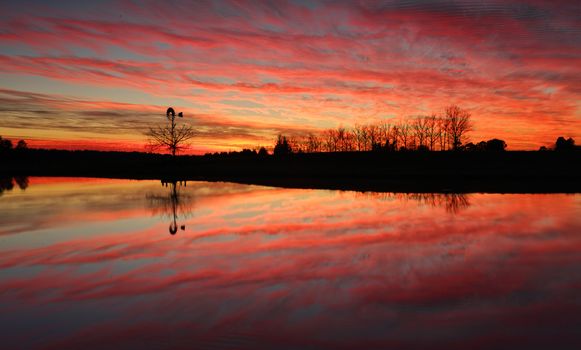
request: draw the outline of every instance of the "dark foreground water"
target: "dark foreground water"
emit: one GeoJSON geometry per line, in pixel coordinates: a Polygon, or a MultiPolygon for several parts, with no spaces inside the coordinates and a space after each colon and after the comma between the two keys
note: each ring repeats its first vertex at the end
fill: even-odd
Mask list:
{"type": "Polygon", "coordinates": [[[46,178],[21,179],[11,185],[4,180],[0,201],[0,348],[95,349],[117,348],[140,349],[172,348],[197,349],[363,349],[452,348],[481,349],[500,348],[579,349],[581,345],[581,195],[539,195],[470,194],[466,195],[412,194],[386,194],[273,188],[225,183],[187,182],[187,186],[148,181],[46,178]]]}

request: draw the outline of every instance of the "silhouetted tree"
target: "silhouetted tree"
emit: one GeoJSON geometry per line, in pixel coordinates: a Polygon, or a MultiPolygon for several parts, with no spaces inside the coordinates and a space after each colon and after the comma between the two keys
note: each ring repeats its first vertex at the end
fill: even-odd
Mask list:
{"type": "MultiPolygon", "coordinates": [[[[168,123],[163,126],[152,127],[146,134],[149,138],[149,145],[152,150],[162,148],[166,149],[174,156],[180,151],[187,147],[188,142],[195,136],[193,128],[188,125],[182,125],[177,127],[175,120],[176,115],[174,109],[170,107],[167,109],[166,116],[168,123]]],[[[183,113],[179,112],[178,117],[183,117],[183,113]]]]}
{"type": "Polygon", "coordinates": [[[264,157],[268,156],[268,152],[265,147],[261,147],[258,152],[258,156],[263,157],[264,157]]]}
{"type": "Polygon", "coordinates": [[[303,153],[302,143],[300,139],[296,136],[290,136],[286,138],[289,146],[292,151],[292,152],[299,153],[303,153]]]}
{"type": "Polygon", "coordinates": [[[7,139],[3,139],[0,135],[0,152],[4,152],[12,150],[13,146],[12,141],[7,139]]]}
{"type": "Polygon", "coordinates": [[[391,149],[395,151],[399,150],[398,149],[399,131],[399,127],[396,125],[395,124],[392,128],[391,133],[392,142],[390,146],[391,149]]]}
{"type": "Polygon", "coordinates": [[[556,142],[555,145],[555,150],[559,151],[574,150],[575,148],[575,141],[571,138],[566,139],[563,137],[559,137],[556,142]]]}
{"type": "Polygon", "coordinates": [[[356,150],[360,151],[364,150],[365,134],[364,126],[362,125],[356,124],[353,129],[353,133],[355,138],[356,150]]]}
{"type": "Polygon", "coordinates": [[[452,106],[447,107],[445,113],[445,117],[447,121],[446,127],[448,132],[449,141],[451,145],[453,150],[458,150],[466,138],[467,133],[472,130],[471,115],[468,111],[464,110],[459,107],[455,105],[450,105],[452,106]]]}
{"type": "Polygon", "coordinates": [[[408,150],[410,141],[411,137],[411,129],[408,123],[401,122],[397,128],[397,134],[399,138],[400,151],[401,150],[408,150]]]}
{"type": "Polygon", "coordinates": [[[327,152],[336,152],[337,150],[337,138],[335,135],[335,130],[333,129],[328,129],[323,132],[324,138],[324,145],[327,152]]]}
{"type": "Polygon", "coordinates": [[[278,135],[276,143],[274,149],[274,155],[277,156],[283,156],[288,155],[292,153],[292,149],[286,137],[282,135],[278,135]]]}
{"type": "Polygon", "coordinates": [[[367,140],[368,140],[367,144],[369,148],[372,148],[374,144],[377,144],[379,140],[379,129],[377,125],[373,124],[369,124],[366,129],[367,129],[367,140]]]}
{"type": "Polygon", "coordinates": [[[322,143],[320,138],[316,135],[312,133],[309,133],[306,140],[306,148],[307,152],[311,153],[314,152],[320,152],[321,150],[322,143]]]}
{"type": "MultiPolygon", "coordinates": [[[[342,126],[325,130],[318,136],[312,133],[302,136],[296,136],[286,140],[292,152],[298,153],[305,152],[309,153],[322,151],[333,152],[365,151],[428,150],[433,151],[437,149],[443,151],[452,149],[457,150],[484,151],[488,149],[487,143],[483,141],[475,145],[470,143],[466,146],[462,146],[467,140],[467,133],[472,130],[471,114],[454,104],[446,108],[444,116],[439,117],[435,114],[410,118],[401,121],[395,125],[391,125],[385,119],[379,122],[367,124],[357,124],[352,128],[346,128],[342,126]]],[[[505,141],[493,139],[490,147],[492,149],[500,150],[502,146],[506,147],[505,141]]],[[[283,145],[279,145],[279,149],[284,149],[283,145]]]]}
{"type": "Polygon", "coordinates": [[[435,148],[437,141],[439,137],[439,133],[441,132],[438,127],[438,120],[437,115],[433,114],[427,117],[426,116],[427,121],[426,132],[426,141],[429,148],[432,152],[435,148]]]}
{"type": "Polygon", "coordinates": [[[384,120],[378,124],[378,132],[379,136],[377,141],[382,147],[386,144],[387,144],[390,138],[391,132],[391,124],[384,120]]]}
{"type": "Polygon", "coordinates": [[[418,149],[421,147],[426,146],[427,141],[428,137],[428,131],[430,122],[429,117],[419,116],[414,119],[412,123],[412,127],[414,139],[415,144],[418,149]]]}
{"type": "Polygon", "coordinates": [[[17,150],[24,150],[28,149],[28,147],[26,141],[22,140],[19,140],[15,148],[17,150]]]}

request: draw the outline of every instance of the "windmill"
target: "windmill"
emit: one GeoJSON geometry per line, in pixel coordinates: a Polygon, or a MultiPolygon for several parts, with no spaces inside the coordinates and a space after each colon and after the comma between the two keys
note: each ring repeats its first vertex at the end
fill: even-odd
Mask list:
{"type": "MultiPolygon", "coordinates": [[[[187,125],[188,124],[177,127],[175,118],[176,114],[175,110],[170,106],[166,111],[166,117],[169,123],[165,126],[152,127],[147,134],[149,137],[150,146],[152,149],[161,147],[169,150],[172,155],[175,156],[177,151],[184,148],[188,141],[194,137],[194,132],[191,126],[187,125]]],[[[177,116],[184,119],[183,113],[179,112],[177,116]]]]}
{"type": "MultiPolygon", "coordinates": [[[[166,112],[166,115],[167,119],[172,121],[172,124],[174,120],[176,115],[175,110],[171,107],[169,107],[166,112]]],[[[178,116],[179,117],[183,118],[183,113],[179,111],[178,116]]]]}

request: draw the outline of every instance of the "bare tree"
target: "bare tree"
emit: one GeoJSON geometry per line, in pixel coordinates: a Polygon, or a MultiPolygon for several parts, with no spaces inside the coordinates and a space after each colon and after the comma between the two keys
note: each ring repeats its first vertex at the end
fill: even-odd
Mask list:
{"type": "Polygon", "coordinates": [[[439,145],[439,150],[459,149],[467,139],[467,133],[472,130],[471,114],[454,104],[446,108],[443,117],[432,114],[403,120],[393,125],[384,120],[376,123],[358,124],[351,128],[346,128],[342,126],[325,130],[318,134],[309,133],[303,136],[290,138],[288,142],[292,147],[293,151],[302,152],[319,152],[323,151],[332,152],[365,151],[380,149],[393,150],[405,149],[410,150],[419,149],[435,151],[439,145]]]}
{"type": "Polygon", "coordinates": [[[304,147],[305,145],[302,138],[298,136],[294,135],[290,135],[292,136],[287,137],[287,141],[293,153],[301,153],[305,152],[306,148],[304,147]]]}
{"type": "Polygon", "coordinates": [[[431,151],[435,150],[436,143],[439,137],[439,133],[442,131],[438,128],[438,119],[436,115],[434,114],[430,114],[432,115],[426,117],[427,121],[426,137],[426,141],[427,145],[431,151]]]}
{"type": "Polygon", "coordinates": [[[369,137],[370,134],[368,125],[363,125],[361,126],[361,130],[362,150],[365,151],[372,149],[369,141],[370,135],[369,137]]]}
{"type": "Polygon", "coordinates": [[[408,149],[410,145],[410,133],[410,128],[409,124],[403,122],[399,124],[398,128],[398,132],[399,140],[404,148],[404,149],[408,149]]]}
{"type": "Polygon", "coordinates": [[[369,124],[367,129],[368,133],[369,146],[371,150],[378,143],[380,134],[379,135],[379,130],[378,125],[374,124],[369,124]]]}
{"type": "Polygon", "coordinates": [[[306,136],[304,135],[294,135],[289,138],[289,142],[294,152],[299,153],[303,153],[308,152],[308,140],[306,136]]]}
{"type": "Polygon", "coordinates": [[[353,132],[355,139],[357,150],[360,151],[364,150],[364,142],[365,132],[364,127],[356,123],[353,129],[353,132]]]}
{"type": "Polygon", "coordinates": [[[417,116],[413,121],[411,126],[416,145],[418,148],[426,146],[428,136],[429,122],[429,117],[425,116],[417,116]]]}
{"type": "Polygon", "coordinates": [[[391,128],[391,124],[384,120],[379,123],[379,134],[380,134],[379,138],[379,142],[382,146],[386,146],[389,142],[391,128]]]}
{"type": "MultiPolygon", "coordinates": [[[[162,149],[166,149],[174,156],[180,151],[187,148],[189,141],[195,136],[195,132],[191,126],[182,124],[178,127],[175,120],[176,115],[174,109],[170,107],[167,109],[166,116],[168,122],[166,125],[153,127],[149,129],[147,133],[150,149],[155,150],[162,148],[162,149]]],[[[183,113],[179,112],[178,117],[183,117],[183,113]]]]}
{"type": "Polygon", "coordinates": [[[343,126],[339,126],[335,131],[337,146],[338,151],[345,151],[347,147],[346,146],[346,130],[343,126]]]}
{"type": "Polygon", "coordinates": [[[444,151],[448,149],[448,142],[449,138],[448,136],[449,134],[448,121],[449,120],[444,117],[442,117],[437,119],[437,127],[439,131],[438,134],[439,142],[441,151],[444,151]]]}
{"type": "Polygon", "coordinates": [[[336,141],[334,129],[328,129],[323,132],[324,136],[324,141],[325,149],[329,152],[334,152],[337,150],[336,147],[336,141]]]}
{"type": "Polygon", "coordinates": [[[314,152],[320,152],[321,150],[322,143],[320,138],[316,135],[310,132],[307,136],[307,152],[311,153],[314,152]]]}
{"type": "Polygon", "coordinates": [[[455,150],[459,149],[462,144],[466,139],[466,134],[472,130],[472,124],[470,119],[471,115],[468,111],[464,110],[459,107],[455,105],[450,105],[452,106],[447,107],[445,112],[446,116],[449,141],[453,149],[455,150]]]}
{"type": "Polygon", "coordinates": [[[399,128],[398,125],[394,125],[391,130],[391,137],[392,141],[389,147],[390,150],[397,151],[398,149],[399,132],[399,128]]]}

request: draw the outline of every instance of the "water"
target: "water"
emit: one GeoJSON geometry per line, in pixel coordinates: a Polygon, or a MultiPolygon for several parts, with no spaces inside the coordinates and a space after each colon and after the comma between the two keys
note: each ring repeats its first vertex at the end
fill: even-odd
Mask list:
{"type": "Polygon", "coordinates": [[[193,182],[163,185],[158,181],[49,178],[20,179],[11,190],[6,184],[0,199],[0,340],[4,349],[33,348],[84,348],[290,349],[523,348],[580,348],[581,332],[581,196],[560,194],[536,195],[471,194],[464,195],[388,194],[273,188],[226,183],[193,182]]]}

